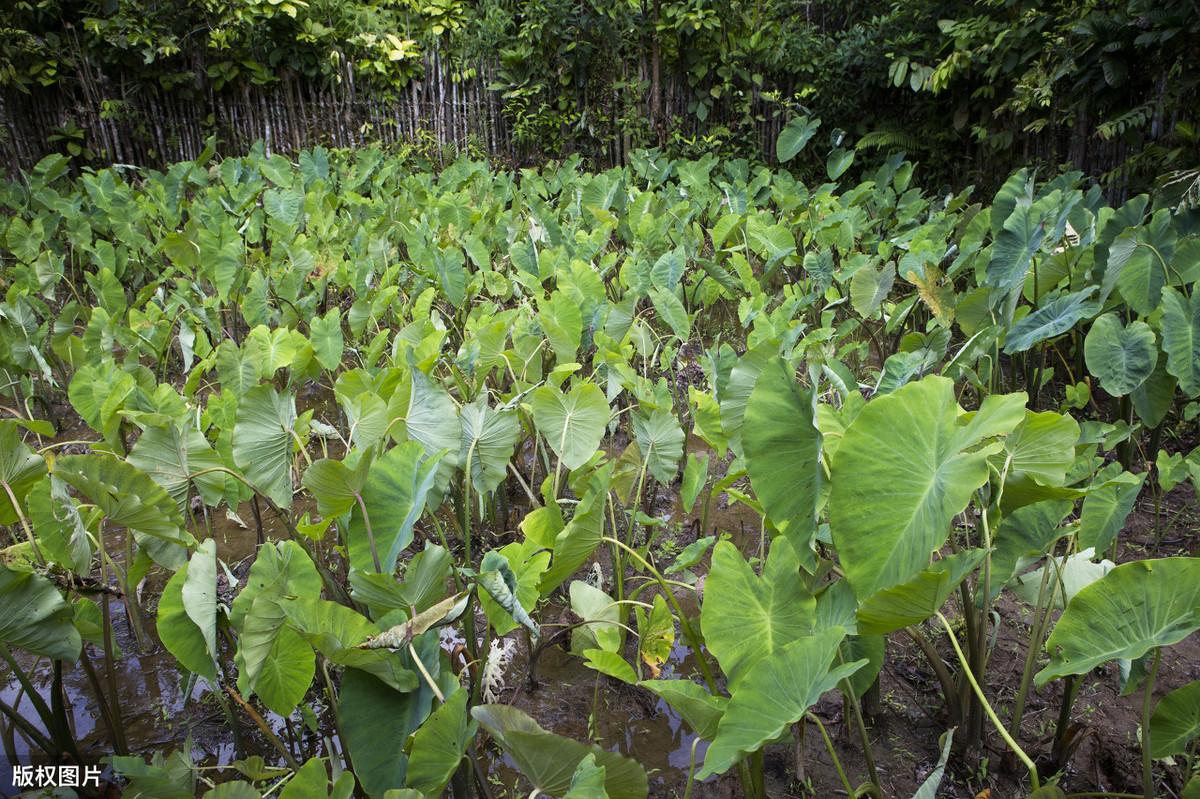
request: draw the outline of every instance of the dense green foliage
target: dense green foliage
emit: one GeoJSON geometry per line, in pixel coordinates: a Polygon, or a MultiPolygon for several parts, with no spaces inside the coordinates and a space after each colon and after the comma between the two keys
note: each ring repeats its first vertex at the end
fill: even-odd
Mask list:
{"type": "MultiPolygon", "coordinates": [[[[234,728],[241,717],[260,725],[268,765],[243,757],[233,770],[196,770],[185,751],[146,762],[124,732],[113,686],[92,680],[117,769],[144,796],[242,796],[348,796],[356,785],[371,799],[474,794],[483,743],[503,749],[530,785],[552,796],[646,798],[643,766],[594,742],[562,738],[502,701],[507,647],[521,647],[531,672],[545,647],[563,645],[601,675],[662,697],[710,747],[687,779],[736,772],[746,796],[763,796],[763,749],[798,725],[825,728],[809,708],[836,689],[865,744],[867,790],[882,793],[859,703],[884,666],[886,636],[903,632],[920,643],[945,697],[944,721],[966,746],[996,732],[1028,770],[1028,789],[1059,797],[1068,760],[1057,729],[1051,770],[1020,727],[1027,691],[1064,679],[1067,720],[1075,686],[1100,662],[1122,660],[1122,690],[1144,690],[1145,796],[1163,779],[1182,785],[1195,762],[1185,755],[1155,773],[1150,752],[1189,752],[1194,691],[1168,695],[1151,721],[1155,674],[1171,647],[1200,627],[1198,559],[1179,557],[1122,562],[1122,527],[1152,462],[1154,492],[1200,477],[1200,454],[1171,435],[1200,410],[1200,212],[1141,195],[1114,209],[1076,172],[1040,181],[1027,169],[1013,174],[986,206],[967,192],[934,197],[914,187],[914,164],[894,156],[856,185],[838,183],[855,154],[797,117],[778,142],[779,156],[823,159],[829,181],[811,185],[744,160],[676,160],[642,151],[624,168],[586,174],[578,160],[511,174],[462,158],[436,174],[376,150],[202,159],[128,181],[117,168],[69,176],[67,159],[54,156],[3,189],[0,365],[8,377],[0,433],[0,521],[9,527],[0,591],[0,631],[10,669],[29,680],[6,647],[112,674],[114,604],[96,590],[119,591],[130,627],[152,624],[181,670],[203,682],[234,728]],[[1000,720],[989,685],[991,643],[1005,589],[1033,609],[1019,697],[1000,720]],[[229,572],[210,530],[212,516],[247,504],[273,513],[287,534],[263,541],[246,573],[229,572]],[[701,536],[680,552],[662,550],[669,529],[651,511],[657,485],[696,509],[701,536]],[[745,505],[760,521],[759,535],[738,543],[706,521],[719,497],[745,505]],[[281,742],[259,712],[292,718],[340,744],[281,742]],[[83,453],[60,455],[55,426],[79,417],[83,453]],[[695,653],[693,671],[661,675],[677,636],[695,653]],[[150,573],[166,578],[152,614],[136,587],[150,573]],[[465,659],[440,642],[453,628],[465,639],[465,659]],[[545,611],[566,605],[574,621],[562,628],[545,611]],[[956,591],[958,627],[941,613],[956,591]]],[[[53,757],[83,760],[59,701],[39,704],[40,730],[3,704],[5,722],[53,757]]],[[[47,690],[61,691],[62,665],[47,690]]]]}
{"type": "MultiPolygon", "coordinates": [[[[800,110],[848,133],[847,143],[861,149],[904,150],[925,162],[927,179],[960,187],[969,182],[997,184],[1017,166],[1070,164],[1093,174],[1104,173],[1119,190],[1140,189],[1167,172],[1195,168],[1197,81],[1188,59],[1200,46],[1200,19],[1188,0],[1097,2],[820,2],[713,0],[588,0],[584,2],[488,0],[473,4],[457,0],[213,0],[182,4],[140,0],[18,0],[0,31],[0,86],[41,96],[48,90],[68,93],[114,120],[152,112],[138,104],[140,92],[158,88],[206,107],[215,93],[235,96],[248,86],[282,86],[281,102],[296,104],[288,88],[294,80],[376,98],[400,98],[438,62],[459,83],[483,80],[498,94],[520,153],[541,159],[579,152],[601,164],[613,141],[627,137],[632,147],[663,145],[684,156],[714,152],[763,156],[762,127],[800,110]]],[[[61,148],[97,148],[96,135],[68,125],[58,137],[61,148]]],[[[136,120],[151,138],[155,119],[136,120]]]]}

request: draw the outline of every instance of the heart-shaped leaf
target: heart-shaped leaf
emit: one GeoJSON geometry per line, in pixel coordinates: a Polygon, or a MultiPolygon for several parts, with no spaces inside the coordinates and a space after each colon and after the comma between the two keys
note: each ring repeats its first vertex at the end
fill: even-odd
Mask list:
{"type": "Polygon", "coordinates": [[[707,752],[698,779],[725,772],[738,761],[781,735],[793,723],[801,719],[810,707],[825,693],[866,664],[865,659],[831,669],[845,634],[841,628],[835,627],[800,638],[759,660],[750,667],[745,677],[733,690],[732,696],[718,725],[717,735],[707,752]]]}
{"type": "Polygon", "coordinates": [[[463,406],[460,413],[461,437],[459,460],[464,469],[469,469],[472,488],[480,495],[491,495],[505,478],[509,461],[521,436],[520,425],[515,411],[493,409],[488,406],[486,397],[482,392],[476,401],[463,406]]]}
{"type": "Polygon", "coordinates": [[[13,506],[10,494],[19,503],[46,472],[46,464],[44,459],[36,454],[22,442],[20,427],[13,420],[1,420],[0,425],[0,486],[7,490],[0,489],[0,523],[11,524],[18,520],[18,509],[13,506]]]}
{"type": "Polygon", "coordinates": [[[772,543],[762,577],[756,575],[735,546],[726,540],[718,542],[713,551],[711,569],[705,583],[700,625],[706,644],[715,656],[733,686],[737,685],[754,662],[811,632],[816,601],[800,581],[798,556],[787,539],[778,538],[772,543]]]}
{"type": "Polygon", "coordinates": [[[666,408],[659,408],[647,414],[636,414],[633,418],[633,425],[637,442],[650,474],[662,484],[669,485],[678,473],[679,462],[683,455],[685,440],[685,435],[673,412],[666,408]]]}
{"type": "Polygon", "coordinates": [[[399,554],[413,541],[413,527],[424,511],[427,498],[434,487],[441,459],[427,457],[420,443],[410,441],[390,449],[371,464],[362,491],[362,507],[355,502],[346,534],[352,568],[364,571],[379,571],[385,574],[393,574],[399,554]]]}
{"type": "Polygon", "coordinates": [[[130,529],[138,542],[156,562],[171,570],[179,568],[186,560],[186,548],[195,541],[184,528],[179,508],[165,490],[144,473],[127,462],[106,454],[64,456],[55,461],[54,474],[84,495],[101,509],[110,523],[130,529]]]}
{"type": "Polygon", "coordinates": [[[1096,319],[1085,338],[1084,347],[1085,360],[1089,371],[1098,378],[1105,391],[1114,396],[1124,396],[1140,386],[1153,372],[1157,361],[1157,352],[1155,336],[1151,328],[1143,322],[1135,320],[1125,327],[1115,313],[1107,313],[1096,319]]]}
{"type": "Polygon", "coordinates": [[[1160,699],[1154,710],[1150,723],[1151,756],[1156,759],[1185,754],[1188,744],[1200,734],[1200,679],[1172,691],[1160,699]]]}
{"type": "Polygon", "coordinates": [[[160,641],[182,667],[215,683],[217,679],[215,661],[209,651],[205,635],[187,613],[183,601],[182,592],[190,568],[186,563],[167,582],[160,596],[157,609],[156,628],[160,641]]]}
{"type": "Polygon", "coordinates": [[[862,602],[857,612],[858,630],[860,634],[884,635],[922,622],[931,617],[940,609],[954,589],[981,563],[987,550],[977,549],[957,553],[938,560],[930,567],[920,572],[905,583],[889,587],[872,595],[862,602]]]}
{"type": "Polygon", "coordinates": [[[1025,395],[990,395],[975,415],[962,414],[956,402],[953,382],[933,375],[868,403],[849,426],[833,459],[830,504],[830,528],[845,573],[858,598],[863,599],[884,588],[904,582],[929,565],[932,552],[944,544],[952,518],[966,507],[974,491],[989,479],[988,456],[1003,445],[984,440],[1010,432],[1024,417],[1025,395]]]}
{"type": "Polygon", "coordinates": [[[759,375],[747,404],[742,437],[749,476],[756,495],[762,503],[768,519],[786,534],[798,553],[808,550],[816,526],[817,502],[823,480],[823,467],[820,461],[821,435],[815,420],[815,391],[800,387],[786,363],[777,357],[767,363],[759,375]]]}
{"type": "Polygon", "coordinates": [[[1130,562],[1116,567],[1105,576],[1080,591],[1068,605],[1046,643],[1046,649],[1051,655],[1050,663],[1035,676],[1038,687],[1057,677],[1086,673],[1097,666],[1115,659],[1135,660],[1156,648],[1176,643],[1200,628],[1200,558],[1174,557],[1130,562]]]}
{"type": "Polygon", "coordinates": [[[185,511],[190,491],[194,487],[205,504],[214,508],[224,496],[226,475],[219,471],[210,471],[224,467],[223,461],[202,433],[193,427],[184,428],[171,424],[146,427],[127,458],[128,462],[142,470],[167,491],[180,507],[181,512],[185,511]]]}
{"type": "Polygon", "coordinates": [[[283,508],[291,508],[293,490],[291,470],[296,412],[294,397],[289,394],[282,395],[268,384],[251,389],[238,403],[237,420],[233,435],[233,453],[234,461],[250,483],[283,508]]]}
{"type": "Polygon", "coordinates": [[[820,125],[820,119],[811,119],[805,116],[791,118],[781,131],[776,140],[776,157],[779,162],[786,163],[796,156],[807,144],[815,134],[820,125]]]}

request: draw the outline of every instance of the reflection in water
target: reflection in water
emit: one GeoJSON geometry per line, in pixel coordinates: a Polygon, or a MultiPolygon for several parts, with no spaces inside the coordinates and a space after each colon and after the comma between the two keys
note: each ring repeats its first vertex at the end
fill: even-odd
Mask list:
{"type": "MultiPolygon", "coordinates": [[[[556,647],[544,652],[539,663],[540,689],[520,692],[515,704],[548,730],[579,741],[594,739],[604,748],[636,759],[645,767],[658,791],[685,783],[696,736],[668,704],[644,689],[618,683],[586,667],[581,659],[556,647]]],[[[139,651],[120,600],[110,600],[115,640],[125,656],[117,661],[118,705],[133,754],[147,755],[180,748],[191,738],[193,760],[206,766],[228,765],[238,758],[233,738],[218,702],[203,679],[190,682],[180,676],[174,660],[156,640],[152,612],[145,613],[148,651],[139,651]]],[[[214,537],[220,559],[242,578],[256,551],[258,535],[251,506],[244,503],[232,519],[221,512],[199,516],[194,532],[198,538],[214,537]]],[[[85,753],[99,758],[113,753],[91,684],[78,664],[63,669],[68,715],[85,753]]],[[[743,550],[758,547],[758,516],[743,506],[714,501],[707,516],[709,533],[731,533],[743,550]]],[[[669,660],[662,665],[661,679],[695,679],[696,668],[691,650],[677,635],[669,660]]],[[[0,668],[0,697],[44,732],[32,702],[22,693],[15,677],[0,668]]],[[[665,492],[654,502],[665,521],[698,530],[699,504],[687,514],[678,506],[677,492],[665,492]]],[[[517,783],[515,764],[506,756],[489,749],[484,757],[493,776],[506,784],[517,783]]],[[[33,682],[47,694],[52,670],[48,661],[17,653],[23,668],[33,669],[33,682]]],[[[264,712],[268,725],[281,737],[291,738],[289,727],[303,726],[298,712],[289,720],[264,712]]],[[[148,579],[141,593],[150,612],[167,576],[157,572],[148,579]]],[[[262,518],[266,540],[284,539],[287,533],[271,514],[263,513],[262,518]]],[[[694,593],[684,590],[677,596],[686,613],[693,616],[700,610],[694,593]]],[[[115,531],[107,547],[119,563],[123,557],[123,531],[115,531]]],[[[525,675],[524,651],[510,665],[510,687],[525,675]]],[[[96,646],[86,646],[102,683],[105,679],[103,655],[96,646]]],[[[251,740],[248,754],[261,753],[270,763],[278,759],[272,749],[251,740]]],[[[29,763],[29,744],[18,734],[14,742],[19,760],[29,763]]],[[[695,762],[701,764],[708,744],[702,740],[696,745],[695,762]]],[[[238,718],[244,732],[256,734],[244,718],[238,718]]],[[[311,504],[298,500],[297,511],[312,510],[311,504]]],[[[335,750],[341,748],[331,733],[326,739],[335,750]]],[[[235,592],[227,590],[220,600],[228,604],[235,592]]],[[[689,441],[689,451],[702,448],[696,441],[689,441]]]]}
{"type": "MultiPolygon", "coordinates": [[[[204,680],[195,680],[186,699],[187,681],[178,670],[174,659],[158,642],[151,610],[168,576],[155,569],[141,588],[146,651],[140,651],[121,600],[109,598],[109,608],[113,626],[113,640],[122,655],[114,662],[118,692],[117,703],[133,754],[147,754],[181,748],[191,736],[193,759],[207,765],[229,764],[236,759],[235,747],[223,714],[204,680]]],[[[98,758],[114,754],[93,687],[80,664],[64,664],[63,679],[68,719],[84,754],[98,758]]],[[[256,551],[257,532],[219,513],[198,520],[193,533],[199,538],[212,537],[217,542],[219,558],[241,575],[256,551]]],[[[0,699],[15,708],[41,732],[47,732],[31,700],[22,690],[16,676],[0,665],[0,699]]],[[[49,701],[52,672],[50,661],[18,651],[13,654],[44,698],[49,701]]],[[[106,550],[123,569],[125,532],[112,529],[105,534],[106,550]]],[[[98,646],[84,644],[101,684],[107,686],[103,652],[98,646]]],[[[18,732],[13,741],[18,760],[28,763],[32,754],[29,744],[18,732]]],[[[276,539],[286,536],[276,520],[264,517],[265,536],[276,539]]],[[[273,714],[265,715],[277,732],[286,727],[283,719],[273,714]]],[[[239,508],[238,517],[253,519],[249,502],[239,508]]]]}
{"type": "MultiPolygon", "coordinates": [[[[668,787],[679,787],[686,782],[696,735],[667,703],[644,689],[612,680],[585,666],[583,660],[556,647],[543,652],[538,664],[540,688],[534,691],[520,691],[513,704],[549,731],[582,742],[590,740],[589,722],[596,733],[595,743],[606,749],[635,759],[644,766],[650,777],[652,795],[658,795],[668,787]]],[[[677,637],[668,660],[661,667],[660,679],[691,679],[697,670],[691,649],[677,637]]],[[[489,756],[489,772],[504,785],[516,785],[519,779],[515,763],[505,754],[493,752],[489,756]]],[[[511,672],[514,683],[525,674],[525,660],[515,661],[511,672]]],[[[696,746],[697,771],[709,744],[701,739],[696,746]]],[[[688,599],[694,595],[679,595],[684,611],[690,613],[688,599]]]]}

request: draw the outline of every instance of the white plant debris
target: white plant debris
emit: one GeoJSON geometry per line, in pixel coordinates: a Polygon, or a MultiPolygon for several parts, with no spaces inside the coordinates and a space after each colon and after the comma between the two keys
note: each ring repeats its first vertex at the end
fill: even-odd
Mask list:
{"type": "Polygon", "coordinates": [[[493,639],[485,663],[482,678],[482,699],[488,703],[498,702],[500,693],[504,690],[507,669],[515,653],[516,645],[513,639],[493,639]]]}

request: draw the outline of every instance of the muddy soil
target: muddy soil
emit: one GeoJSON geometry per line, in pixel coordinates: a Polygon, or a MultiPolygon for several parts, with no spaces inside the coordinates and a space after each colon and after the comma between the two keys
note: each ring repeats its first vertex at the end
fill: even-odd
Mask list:
{"type": "MultiPolygon", "coordinates": [[[[651,797],[682,797],[688,778],[693,735],[666,704],[642,691],[602,676],[584,666],[581,659],[554,648],[540,658],[538,689],[515,688],[504,697],[552,731],[581,740],[591,738],[606,748],[638,758],[650,773],[651,797]]],[[[938,682],[917,646],[900,634],[889,636],[885,665],[879,679],[879,699],[868,722],[878,772],[887,797],[911,797],[937,765],[939,738],[948,728],[938,682]]],[[[1071,715],[1073,751],[1058,783],[1067,791],[1141,792],[1141,752],[1138,740],[1142,695],[1120,696],[1117,664],[1108,664],[1089,677],[1076,698],[1071,715]]],[[[1200,510],[1190,487],[1181,486],[1162,499],[1157,510],[1148,490],[1127,521],[1116,561],[1199,553],[1194,532],[1200,528],[1200,510]]],[[[762,544],[758,515],[722,495],[709,510],[707,531],[699,528],[699,510],[685,514],[678,506],[678,491],[661,488],[653,503],[654,514],[668,523],[668,533],[657,544],[661,563],[703,534],[728,533],[748,557],[757,554],[762,544]]],[[[986,728],[984,745],[952,756],[937,796],[958,798],[1017,799],[1026,796],[1022,771],[994,732],[986,728]]],[[[801,744],[769,746],[765,756],[768,795],[779,798],[840,796],[846,793],[816,728],[808,728],[801,744]]],[[[1006,723],[1027,657],[1031,610],[1005,593],[998,602],[999,625],[989,668],[988,696],[1006,723]]],[[[1061,702],[1061,684],[1050,684],[1044,691],[1030,690],[1019,741],[1046,775],[1061,702]]],[[[814,710],[830,732],[839,759],[855,787],[866,780],[867,769],[856,732],[837,692],[824,697],[814,710]]],[[[1194,636],[1164,651],[1155,696],[1159,696],[1200,677],[1200,637],[1194,636]]],[[[738,779],[728,775],[693,786],[692,797],[741,797],[738,779]]],[[[699,680],[690,651],[678,641],[664,673],[699,680]]],[[[1157,765],[1161,796],[1177,796],[1184,778],[1177,769],[1157,765]]],[[[925,631],[954,672],[955,655],[941,629],[928,626],[925,631]]],[[[503,755],[493,753],[492,771],[503,785],[520,781],[503,755]]],[[[676,593],[689,613],[696,610],[694,592],[676,593]]],[[[523,664],[519,656],[511,671],[519,683],[523,664]]],[[[716,462],[712,471],[722,477],[726,463],[716,462]]],[[[698,743],[696,760],[701,762],[706,744],[698,743]]],[[[525,795],[514,785],[507,797],[525,795]]],[[[701,442],[689,441],[689,450],[702,448],[701,442]]]]}
{"type": "MultiPolygon", "coordinates": [[[[692,763],[703,760],[705,747],[667,705],[649,693],[597,674],[561,647],[548,648],[539,659],[537,685],[527,685],[525,642],[520,638],[502,701],[513,703],[551,731],[636,757],[650,773],[651,797],[682,797],[692,763]]],[[[135,755],[192,745],[193,758],[207,766],[227,766],[238,757],[222,707],[204,687],[184,683],[148,624],[140,648],[119,601],[111,603],[117,642],[127,656],[117,663],[120,704],[135,755]]],[[[887,797],[910,797],[937,764],[939,736],[947,729],[938,682],[916,646],[902,635],[892,635],[868,727],[879,774],[887,797]]],[[[1137,739],[1141,694],[1120,697],[1115,664],[1109,664],[1087,679],[1072,711],[1075,749],[1060,782],[1066,790],[1140,792],[1140,750],[1137,739]]],[[[664,521],[664,532],[651,550],[661,564],[669,563],[681,549],[703,535],[728,534],[748,556],[758,554],[764,544],[758,515],[722,494],[706,510],[680,508],[677,487],[660,487],[649,504],[650,513],[664,521]]],[[[1146,491],[1123,532],[1118,560],[1196,554],[1200,514],[1190,487],[1180,486],[1156,504],[1146,491]]],[[[764,756],[770,797],[826,797],[846,794],[816,728],[808,727],[801,742],[769,747],[764,756]]],[[[1020,799],[1022,774],[997,736],[987,730],[984,748],[953,757],[937,796],[1020,799]]],[[[216,538],[219,556],[242,580],[260,541],[287,537],[286,528],[264,507],[260,534],[252,505],[247,502],[232,516],[220,511],[196,520],[196,535],[216,538]]],[[[1006,594],[998,603],[999,623],[989,676],[988,694],[1005,721],[1020,679],[1029,635],[1029,611],[1006,594]]],[[[96,756],[112,754],[92,690],[81,668],[66,672],[67,693],[78,739],[96,756]]],[[[838,757],[855,786],[866,778],[860,743],[835,692],[824,697],[814,710],[831,734],[838,757]]],[[[1060,686],[1030,693],[1020,740],[1034,758],[1047,758],[1057,721],[1060,686]]],[[[1156,695],[1200,678],[1200,637],[1194,636],[1164,652],[1156,695]]],[[[509,759],[493,747],[483,748],[496,799],[529,795],[509,759]]],[[[285,741],[294,741],[309,754],[327,754],[323,735],[305,730],[298,713],[286,720],[264,711],[269,726],[285,741]]],[[[515,537],[525,498],[515,485],[502,512],[488,527],[485,546],[499,546],[515,537]]],[[[722,799],[742,796],[736,777],[727,775],[693,786],[692,797],[722,799]]],[[[661,676],[697,679],[694,654],[679,639],[661,676]]],[[[35,719],[31,704],[10,676],[0,673],[0,698],[35,719]]],[[[272,759],[273,751],[244,718],[238,720],[247,751],[272,759]]],[[[1178,770],[1159,766],[1161,796],[1176,796],[1183,782],[1178,770]]],[[[141,587],[145,606],[152,611],[164,578],[157,574],[141,587]]],[[[931,627],[926,633],[949,664],[955,660],[946,637],[931,627]]],[[[546,620],[564,612],[561,598],[554,598],[534,616],[546,620]]],[[[689,613],[698,613],[695,592],[680,588],[676,595],[689,613]]],[[[713,459],[709,479],[722,478],[728,463],[713,459]]],[[[49,664],[28,662],[40,679],[48,679],[49,664]]],[[[89,437],[85,431],[65,431],[61,439],[89,437]]],[[[689,438],[688,451],[703,451],[704,442],[689,438]]],[[[22,759],[30,754],[18,735],[15,742],[22,759]]],[[[222,584],[223,602],[232,599],[233,587],[222,584]]],[[[418,530],[417,548],[433,530],[418,530]]],[[[93,649],[93,662],[102,673],[103,660],[93,649]]],[[[704,575],[707,563],[694,570],[704,575]]]]}

